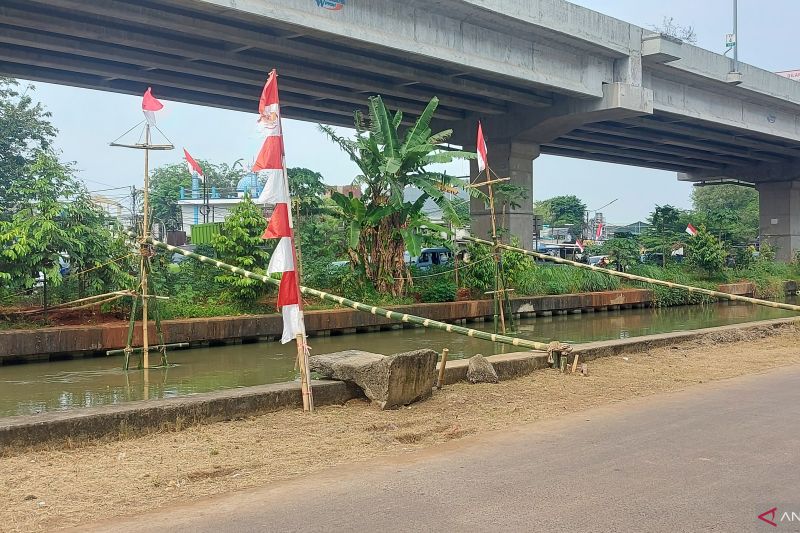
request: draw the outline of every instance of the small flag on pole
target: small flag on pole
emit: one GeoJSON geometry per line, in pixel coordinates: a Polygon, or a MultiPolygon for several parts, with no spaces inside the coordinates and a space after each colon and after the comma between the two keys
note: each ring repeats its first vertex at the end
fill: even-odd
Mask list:
{"type": "Polygon", "coordinates": [[[484,137],[481,124],[479,121],[478,125],[477,142],[477,160],[478,168],[479,172],[483,172],[487,167],[488,158],[487,157],[488,152],[486,143],[484,137]]]}
{"type": "Polygon", "coordinates": [[[689,222],[685,231],[690,235],[692,236],[696,236],[698,232],[698,230],[690,223],[689,222]]]}
{"type": "Polygon", "coordinates": [[[576,244],[581,253],[585,252],[584,251],[584,245],[581,239],[577,239],[576,242],[576,244]]]}
{"type": "Polygon", "coordinates": [[[602,222],[597,225],[595,241],[596,240],[600,240],[602,236],[604,225],[602,222]]]}
{"type": "Polygon", "coordinates": [[[197,173],[199,176],[204,177],[203,170],[197,162],[188,152],[184,147],[185,161],[186,159],[188,169],[190,174],[197,173]]]}
{"type": "Polygon", "coordinates": [[[152,90],[149,86],[143,96],[142,109],[146,120],[149,125],[156,126],[155,113],[164,107],[162,103],[152,95],[152,90]]]}

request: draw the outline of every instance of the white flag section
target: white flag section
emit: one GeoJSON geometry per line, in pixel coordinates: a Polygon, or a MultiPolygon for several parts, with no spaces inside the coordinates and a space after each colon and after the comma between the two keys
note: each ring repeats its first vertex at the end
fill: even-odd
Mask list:
{"type": "Polygon", "coordinates": [[[297,304],[283,306],[281,310],[283,318],[284,326],[281,342],[284,344],[295,341],[297,335],[301,335],[305,338],[306,334],[302,312],[297,304]]]}
{"type": "Polygon", "coordinates": [[[294,258],[292,240],[290,237],[283,237],[280,240],[270,260],[268,268],[268,275],[276,273],[281,273],[295,270],[294,258]]]}
{"type": "Polygon", "coordinates": [[[280,105],[277,103],[265,106],[258,121],[258,126],[262,134],[267,137],[272,136],[281,136],[282,132],[280,116],[280,105]]]}
{"type": "Polygon", "coordinates": [[[270,204],[289,203],[289,193],[287,189],[287,181],[285,178],[283,169],[269,169],[259,171],[258,175],[263,179],[267,179],[265,185],[259,197],[256,202],[258,204],[270,204]]]}

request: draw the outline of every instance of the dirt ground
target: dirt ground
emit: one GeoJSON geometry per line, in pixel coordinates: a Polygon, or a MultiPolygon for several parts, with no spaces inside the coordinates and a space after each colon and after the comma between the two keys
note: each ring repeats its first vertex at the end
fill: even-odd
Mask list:
{"type": "Polygon", "coordinates": [[[478,433],[511,427],[597,406],[662,392],[674,391],[701,384],[787,365],[800,364],[800,330],[797,326],[765,339],[764,332],[734,335],[589,362],[589,376],[563,375],[551,369],[495,385],[455,384],[435,393],[432,399],[397,411],[383,412],[362,401],[351,401],[347,405],[321,408],[311,416],[297,411],[284,411],[243,420],[209,425],[123,441],[89,445],[78,448],[31,452],[0,458],[0,531],[48,531],[96,520],[137,513],[206,496],[261,485],[375,457],[400,454],[478,433]]]}

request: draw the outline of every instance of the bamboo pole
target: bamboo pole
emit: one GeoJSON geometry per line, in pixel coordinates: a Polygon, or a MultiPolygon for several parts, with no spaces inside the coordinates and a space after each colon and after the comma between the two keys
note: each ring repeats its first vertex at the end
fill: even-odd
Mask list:
{"type": "Polygon", "coordinates": [[[143,215],[142,240],[140,250],[141,258],[140,267],[143,320],[142,318],[142,365],[146,370],[149,366],[149,347],[148,324],[148,286],[149,268],[147,268],[149,260],[147,247],[145,243],[150,236],[149,229],[149,156],[150,134],[150,125],[148,122],[145,129],[144,170],[143,215]]]}
{"type": "Polygon", "coordinates": [[[305,340],[303,334],[298,334],[296,337],[298,363],[301,376],[301,386],[303,405],[304,411],[313,411],[313,404],[311,403],[310,388],[307,371],[308,371],[308,366],[306,351],[304,347],[305,340]]]}
{"type": "Polygon", "coordinates": [[[449,352],[449,348],[444,348],[442,352],[442,358],[440,366],[437,384],[437,389],[442,389],[445,383],[446,366],[448,358],[449,352]]]}
{"type": "MultiPolygon", "coordinates": [[[[680,284],[636,275],[623,272],[619,272],[595,266],[564,259],[500,243],[498,246],[506,250],[524,254],[536,258],[561,264],[565,264],[584,269],[600,272],[608,275],[670,288],[686,290],[691,293],[698,293],[732,301],[738,301],[796,312],[800,312],[800,306],[725,293],[723,292],[680,284]]],[[[472,242],[488,246],[495,246],[492,242],[466,235],[465,239],[472,242]]]]}
{"type": "MultiPolygon", "coordinates": [[[[301,294],[333,302],[360,311],[406,323],[416,324],[427,328],[436,329],[493,342],[525,348],[538,351],[547,351],[550,344],[476,330],[421,317],[392,311],[375,306],[371,306],[339,296],[322,291],[300,286],[301,294]]],[[[248,271],[219,261],[215,259],[204,256],[149,238],[147,242],[155,246],[199,261],[250,279],[258,280],[276,286],[280,286],[280,281],[273,278],[248,271]]],[[[133,233],[128,234],[135,237],[133,233]]]]}

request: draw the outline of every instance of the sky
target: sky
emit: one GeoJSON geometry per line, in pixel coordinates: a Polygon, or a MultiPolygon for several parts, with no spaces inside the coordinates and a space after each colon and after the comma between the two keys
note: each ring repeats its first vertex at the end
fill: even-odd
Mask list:
{"type": "MultiPolygon", "coordinates": [[[[42,101],[53,115],[52,121],[59,130],[56,145],[65,161],[73,161],[90,190],[106,196],[124,198],[130,193],[124,189],[105,190],[119,187],[142,186],[143,161],[141,153],[135,150],[109,147],[109,143],[142,119],[139,97],[40,83],[35,83],[34,98],[42,101]]],[[[534,161],[534,199],[540,200],[559,195],[574,194],[582,198],[591,212],[613,201],[602,212],[611,223],[628,223],[645,219],[655,205],[671,204],[683,208],[691,208],[691,185],[677,181],[676,173],[544,155],[534,161]]],[[[253,114],[165,101],[165,110],[159,114],[159,126],[177,147],[174,151],[151,153],[151,168],[164,164],[182,162],[182,147],[186,147],[194,157],[218,163],[253,160],[260,143],[253,114]]],[[[646,28],[661,24],[665,17],[673,17],[676,23],[694,28],[700,47],[722,53],[725,34],[732,32],[732,0],[577,0],[573,2],[646,28]]],[[[796,0],[739,0],[739,59],[772,72],[800,68],[792,35],[800,15],[800,3],[796,0]]],[[[348,184],[357,173],[355,165],[310,122],[283,121],[288,166],[306,167],[321,173],[329,184],[348,184]]],[[[447,168],[454,175],[468,175],[468,165],[460,163],[447,168]]]]}

